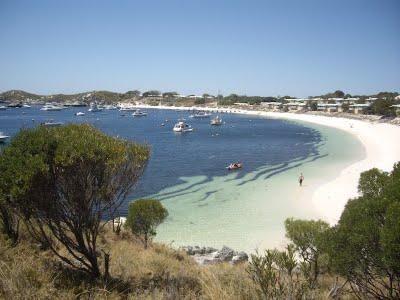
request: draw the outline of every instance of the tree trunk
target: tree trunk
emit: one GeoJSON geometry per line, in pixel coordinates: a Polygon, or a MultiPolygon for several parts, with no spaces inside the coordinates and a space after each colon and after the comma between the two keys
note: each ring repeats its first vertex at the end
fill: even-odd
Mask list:
{"type": "Polygon", "coordinates": [[[12,242],[13,247],[14,246],[18,243],[19,233],[19,221],[6,207],[2,206],[0,206],[0,214],[1,220],[3,224],[3,232],[9,237],[12,242]]]}
{"type": "Polygon", "coordinates": [[[144,238],[144,244],[146,250],[148,246],[148,235],[149,234],[145,233],[144,238]]]}
{"type": "Polygon", "coordinates": [[[107,282],[109,280],[110,276],[109,270],[110,254],[105,252],[103,249],[104,257],[104,278],[107,282]]]}

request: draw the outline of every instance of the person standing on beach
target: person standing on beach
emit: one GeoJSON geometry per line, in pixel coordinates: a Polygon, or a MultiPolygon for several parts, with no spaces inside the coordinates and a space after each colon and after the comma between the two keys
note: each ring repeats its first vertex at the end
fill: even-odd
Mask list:
{"type": "Polygon", "coordinates": [[[304,180],[304,177],[302,172],[299,178],[299,184],[301,187],[304,180]]]}

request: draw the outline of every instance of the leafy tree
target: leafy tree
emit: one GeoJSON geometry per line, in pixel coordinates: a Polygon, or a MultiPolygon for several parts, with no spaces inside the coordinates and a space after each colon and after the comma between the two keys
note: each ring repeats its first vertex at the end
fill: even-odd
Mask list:
{"type": "Polygon", "coordinates": [[[343,112],[348,112],[350,108],[350,105],[347,103],[342,103],[341,107],[343,112]]]}
{"type": "Polygon", "coordinates": [[[145,168],[149,155],[148,147],[110,137],[89,125],[71,125],[54,128],[39,127],[34,129],[24,129],[13,139],[0,158],[1,181],[0,194],[24,221],[30,233],[47,246],[65,263],[75,268],[86,272],[95,277],[102,275],[99,269],[97,242],[102,219],[113,213],[131,190],[145,168]],[[60,250],[59,244],[64,245],[65,251],[60,250]]]}
{"type": "Polygon", "coordinates": [[[139,97],[141,93],[140,92],[139,90],[135,90],[131,91],[128,91],[124,94],[128,97],[139,97]]]}
{"type": "Polygon", "coordinates": [[[203,98],[199,99],[196,99],[194,102],[195,105],[201,105],[206,103],[206,100],[203,98]]]}
{"type": "Polygon", "coordinates": [[[128,211],[128,216],[125,224],[126,228],[129,228],[132,232],[134,234],[139,237],[143,237],[143,241],[145,248],[147,248],[149,239],[150,239],[156,235],[156,227],[162,223],[166,218],[168,216],[168,212],[161,203],[160,201],[153,199],[141,199],[130,203],[128,211]]]}
{"type": "Polygon", "coordinates": [[[374,101],[369,108],[368,111],[369,112],[373,114],[386,116],[388,117],[395,116],[395,111],[392,106],[393,104],[394,106],[394,102],[393,100],[379,99],[375,101],[374,101]]]}
{"type": "Polygon", "coordinates": [[[400,163],[397,163],[390,174],[373,169],[361,174],[359,188],[361,196],[348,202],[337,225],[327,232],[327,248],[331,261],[331,265],[334,271],[343,276],[349,281],[355,293],[361,298],[370,297],[378,299],[400,299],[400,293],[400,163]]]}
{"type": "Polygon", "coordinates": [[[152,97],[152,96],[156,97],[161,95],[161,93],[159,91],[155,90],[149,90],[151,91],[147,91],[143,93],[143,97],[152,97]]]}
{"type": "Polygon", "coordinates": [[[308,268],[310,276],[309,280],[311,286],[314,286],[317,282],[318,275],[320,274],[320,269],[319,260],[322,253],[321,249],[323,246],[323,234],[329,229],[329,225],[325,222],[321,220],[313,221],[315,220],[296,220],[291,218],[285,220],[286,235],[294,244],[297,251],[305,264],[303,266],[308,268]]]}
{"type": "Polygon", "coordinates": [[[313,111],[317,111],[318,110],[318,106],[317,102],[311,102],[309,105],[310,109],[313,111]]]}
{"type": "Polygon", "coordinates": [[[166,92],[162,94],[162,97],[165,98],[172,98],[177,96],[179,94],[176,92],[166,92]]]}
{"type": "Polygon", "coordinates": [[[339,98],[344,98],[345,94],[344,92],[340,90],[336,90],[333,94],[334,97],[339,98]]]}

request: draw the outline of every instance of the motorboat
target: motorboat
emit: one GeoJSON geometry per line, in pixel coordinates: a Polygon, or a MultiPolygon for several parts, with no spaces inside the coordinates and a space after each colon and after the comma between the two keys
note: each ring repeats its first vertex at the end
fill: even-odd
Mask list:
{"type": "Polygon", "coordinates": [[[104,109],[107,110],[115,110],[117,107],[113,105],[104,105],[104,109]]]}
{"type": "Polygon", "coordinates": [[[9,137],[9,136],[3,134],[3,132],[0,132],[0,143],[4,143],[9,137]]]}
{"type": "Polygon", "coordinates": [[[26,108],[31,108],[31,106],[27,104],[23,104],[23,106],[21,107],[26,108]]]}
{"type": "Polygon", "coordinates": [[[22,103],[10,103],[9,105],[8,103],[8,107],[13,108],[19,108],[23,107],[22,103]]]}
{"type": "Polygon", "coordinates": [[[83,116],[86,114],[83,112],[78,112],[74,115],[79,116],[83,116]]]}
{"type": "Polygon", "coordinates": [[[212,125],[219,126],[217,125],[222,125],[223,123],[222,124],[222,119],[218,117],[220,116],[216,116],[216,117],[212,119],[210,124],[212,125]]]}
{"type": "Polygon", "coordinates": [[[59,111],[65,108],[62,106],[51,104],[46,104],[39,110],[48,111],[59,111]]]}
{"type": "Polygon", "coordinates": [[[208,113],[203,111],[201,111],[199,112],[194,114],[189,117],[194,118],[208,118],[212,115],[208,113]]]}
{"type": "Polygon", "coordinates": [[[48,120],[40,124],[43,126],[50,127],[55,127],[63,125],[63,123],[61,122],[56,122],[53,120],[48,120]]]}
{"type": "Polygon", "coordinates": [[[93,102],[91,103],[90,104],[90,108],[87,110],[90,112],[97,112],[102,111],[102,107],[101,109],[97,104],[98,103],[93,102]]]}
{"type": "Polygon", "coordinates": [[[5,106],[0,106],[0,110],[6,110],[8,108],[5,106]]]}
{"type": "Polygon", "coordinates": [[[123,111],[135,111],[138,109],[134,106],[123,106],[118,110],[123,111]]]}
{"type": "Polygon", "coordinates": [[[243,164],[239,162],[235,162],[237,163],[232,163],[227,167],[225,168],[229,170],[234,170],[242,168],[243,164]]]}
{"type": "Polygon", "coordinates": [[[178,121],[180,122],[176,123],[173,129],[174,132],[189,132],[193,131],[193,128],[189,125],[186,123],[182,121],[178,121]]]}
{"type": "Polygon", "coordinates": [[[132,112],[132,116],[137,117],[147,116],[147,113],[145,112],[139,111],[141,110],[136,110],[133,114],[132,112]]]}

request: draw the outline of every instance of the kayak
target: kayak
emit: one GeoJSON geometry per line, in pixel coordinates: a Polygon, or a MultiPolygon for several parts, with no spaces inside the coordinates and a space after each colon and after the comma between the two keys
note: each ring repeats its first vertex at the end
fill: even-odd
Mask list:
{"type": "Polygon", "coordinates": [[[242,168],[242,163],[234,163],[230,164],[227,168],[229,170],[234,170],[242,168]]]}

